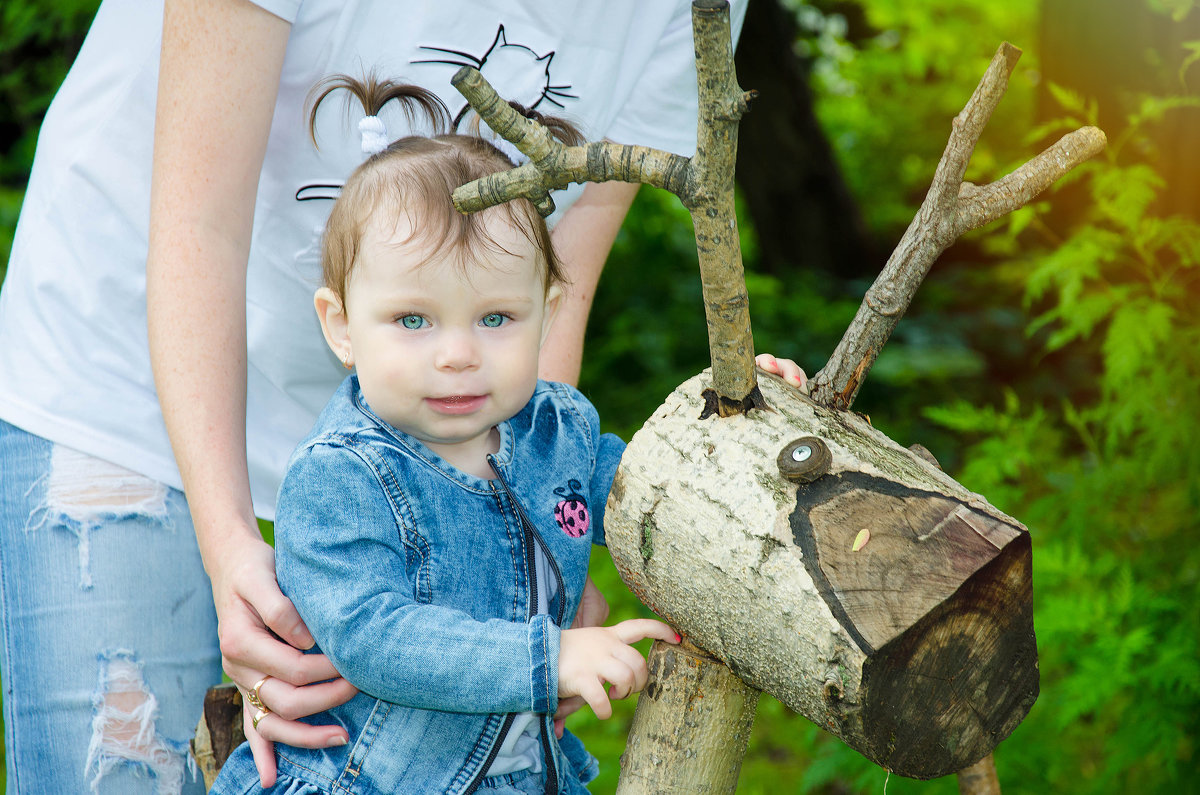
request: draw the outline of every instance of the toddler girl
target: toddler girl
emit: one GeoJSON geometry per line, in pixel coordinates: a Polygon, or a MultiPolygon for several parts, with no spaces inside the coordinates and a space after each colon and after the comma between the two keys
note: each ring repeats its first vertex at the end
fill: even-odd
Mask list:
{"type": "MultiPolygon", "coordinates": [[[[348,88],[365,104],[364,144],[381,146],[348,180],[330,215],[323,245],[324,284],[314,301],[329,347],[355,374],[347,378],[293,456],[280,491],[275,529],[278,581],[337,670],[361,691],[354,699],[312,720],[343,725],[350,741],[345,746],[309,750],[276,744],[278,778],[270,793],[584,792],[597,766],[575,737],[556,734],[553,717],[587,702],[601,719],[611,716],[609,697],[623,698],[645,685],[646,661],[630,644],[647,637],[676,642],[676,633],[660,621],[635,620],[604,628],[569,629],[581,599],[592,543],[603,543],[603,510],[624,443],[600,431],[595,409],[571,386],[537,381],[538,353],[560,301],[562,277],[545,224],[531,204],[517,201],[466,217],[454,211],[449,193],[462,183],[513,166],[502,153],[480,137],[451,134],[403,138],[386,145],[376,113],[392,99],[444,126],[444,109],[433,95],[413,86],[338,78],[325,89],[348,88]]],[[[262,791],[245,744],[228,759],[212,792],[262,791]]]]}
{"type": "MultiPolygon", "coordinates": [[[[386,142],[376,113],[392,98],[443,127],[448,114],[433,95],[411,86],[336,78],[320,96],[345,87],[363,102],[364,149],[378,149],[348,180],[329,217],[323,245],[324,281],[314,300],[328,346],[347,368],[354,368],[291,459],[279,496],[275,528],[278,581],[337,670],[361,692],[350,701],[311,720],[344,726],[349,741],[343,746],[309,750],[276,743],[278,777],[271,793],[576,793],[597,773],[596,761],[555,721],[586,702],[601,719],[612,715],[609,701],[642,689],[647,678],[646,662],[631,643],[650,637],[677,643],[678,635],[660,620],[634,620],[603,628],[570,628],[581,600],[592,543],[603,543],[603,512],[624,443],[600,431],[596,410],[568,385],[537,381],[538,354],[562,297],[562,275],[544,222],[530,203],[518,200],[467,217],[454,211],[449,194],[460,184],[513,166],[492,144],[478,137],[445,133],[386,142]]],[[[263,792],[246,744],[225,763],[213,793],[263,792]]],[[[253,721],[271,720],[268,703],[257,710],[253,721]]]]}

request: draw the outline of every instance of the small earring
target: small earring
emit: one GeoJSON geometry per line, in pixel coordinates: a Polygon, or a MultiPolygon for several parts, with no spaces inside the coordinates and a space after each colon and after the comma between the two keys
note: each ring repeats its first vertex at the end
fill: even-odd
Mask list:
{"type": "Polygon", "coordinates": [[[353,369],[353,365],[351,361],[351,356],[347,353],[343,353],[341,356],[341,361],[344,367],[348,370],[353,369]]]}

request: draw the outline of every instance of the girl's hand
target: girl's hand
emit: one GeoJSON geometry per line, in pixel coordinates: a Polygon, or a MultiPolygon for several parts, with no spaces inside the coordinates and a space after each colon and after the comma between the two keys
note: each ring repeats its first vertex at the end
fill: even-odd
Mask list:
{"type": "MultiPolygon", "coordinates": [[[[646,661],[632,644],[645,638],[655,638],[671,643],[679,643],[679,636],[665,623],[651,619],[632,619],[607,627],[568,629],[561,632],[558,692],[562,717],[579,708],[580,703],[571,701],[571,697],[579,697],[590,706],[599,719],[608,719],[613,714],[609,698],[623,698],[644,688],[648,675],[646,661]]],[[[556,719],[556,734],[559,727],[556,719]]]]}
{"type": "Polygon", "coordinates": [[[788,383],[794,386],[804,394],[809,394],[809,388],[806,373],[795,362],[789,359],[779,359],[768,353],[760,353],[755,358],[755,364],[764,371],[780,376],[788,383]]]}
{"type": "Polygon", "coordinates": [[[273,549],[261,540],[242,545],[212,572],[223,668],[246,696],[261,681],[257,694],[270,712],[253,725],[258,709],[243,697],[243,724],[264,787],[273,785],[276,776],[273,742],[282,742],[296,747],[317,748],[347,744],[348,735],[341,726],[311,726],[296,719],[332,708],[352,698],[358,691],[341,677],[324,655],[303,654],[301,650],[312,647],[314,640],[290,601],[280,591],[276,582],[273,549]]]}

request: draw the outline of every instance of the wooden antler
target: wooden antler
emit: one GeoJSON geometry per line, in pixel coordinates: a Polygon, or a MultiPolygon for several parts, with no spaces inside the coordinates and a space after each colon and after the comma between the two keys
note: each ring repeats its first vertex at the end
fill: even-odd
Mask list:
{"type": "Polygon", "coordinates": [[[738,124],[753,94],[737,87],[726,0],[697,0],[693,4],[693,22],[699,79],[699,115],[697,152],[691,159],[641,146],[630,146],[601,141],[570,148],[555,140],[543,126],[513,110],[474,68],[464,67],[451,80],[487,125],[531,159],[528,164],[463,185],[452,194],[457,208],[470,213],[515,198],[527,198],[546,216],[555,208],[547,192],[576,182],[616,180],[654,185],[676,194],[691,213],[696,233],[713,371],[712,389],[706,390],[705,414],[728,416],[765,405],[757,386],[748,304],[734,205],[734,173],[738,124]]]}
{"type": "Polygon", "coordinates": [[[1006,177],[981,187],[962,181],[967,165],[986,124],[1006,91],[1009,76],[1022,51],[1006,42],[999,47],[969,102],[953,121],[951,134],[924,202],[863,301],[856,316],[824,368],[812,380],[812,397],[822,404],[841,409],[849,408],[883,345],[890,336],[937,257],[965,232],[984,225],[1022,206],[1075,167],[1103,150],[1107,142],[1104,133],[1096,127],[1085,127],[1068,134],[1006,177]]]}

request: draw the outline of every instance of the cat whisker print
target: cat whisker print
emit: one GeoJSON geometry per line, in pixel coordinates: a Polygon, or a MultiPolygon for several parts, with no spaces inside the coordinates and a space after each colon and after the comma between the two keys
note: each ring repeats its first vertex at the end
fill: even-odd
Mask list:
{"type": "MultiPolygon", "coordinates": [[[[449,47],[423,46],[418,48],[437,56],[426,59],[414,60],[412,64],[442,64],[456,67],[469,66],[478,70],[496,87],[501,96],[519,103],[524,107],[533,110],[545,102],[564,109],[563,100],[579,99],[578,95],[569,91],[574,87],[568,83],[552,82],[551,67],[555,54],[552,49],[541,54],[534,48],[510,39],[504,24],[499,24],[491,42],[480,55],[449,47]]],[[[456,119],[461,119],[471,110],[465,103],[455,114],[456,119]]]]}

